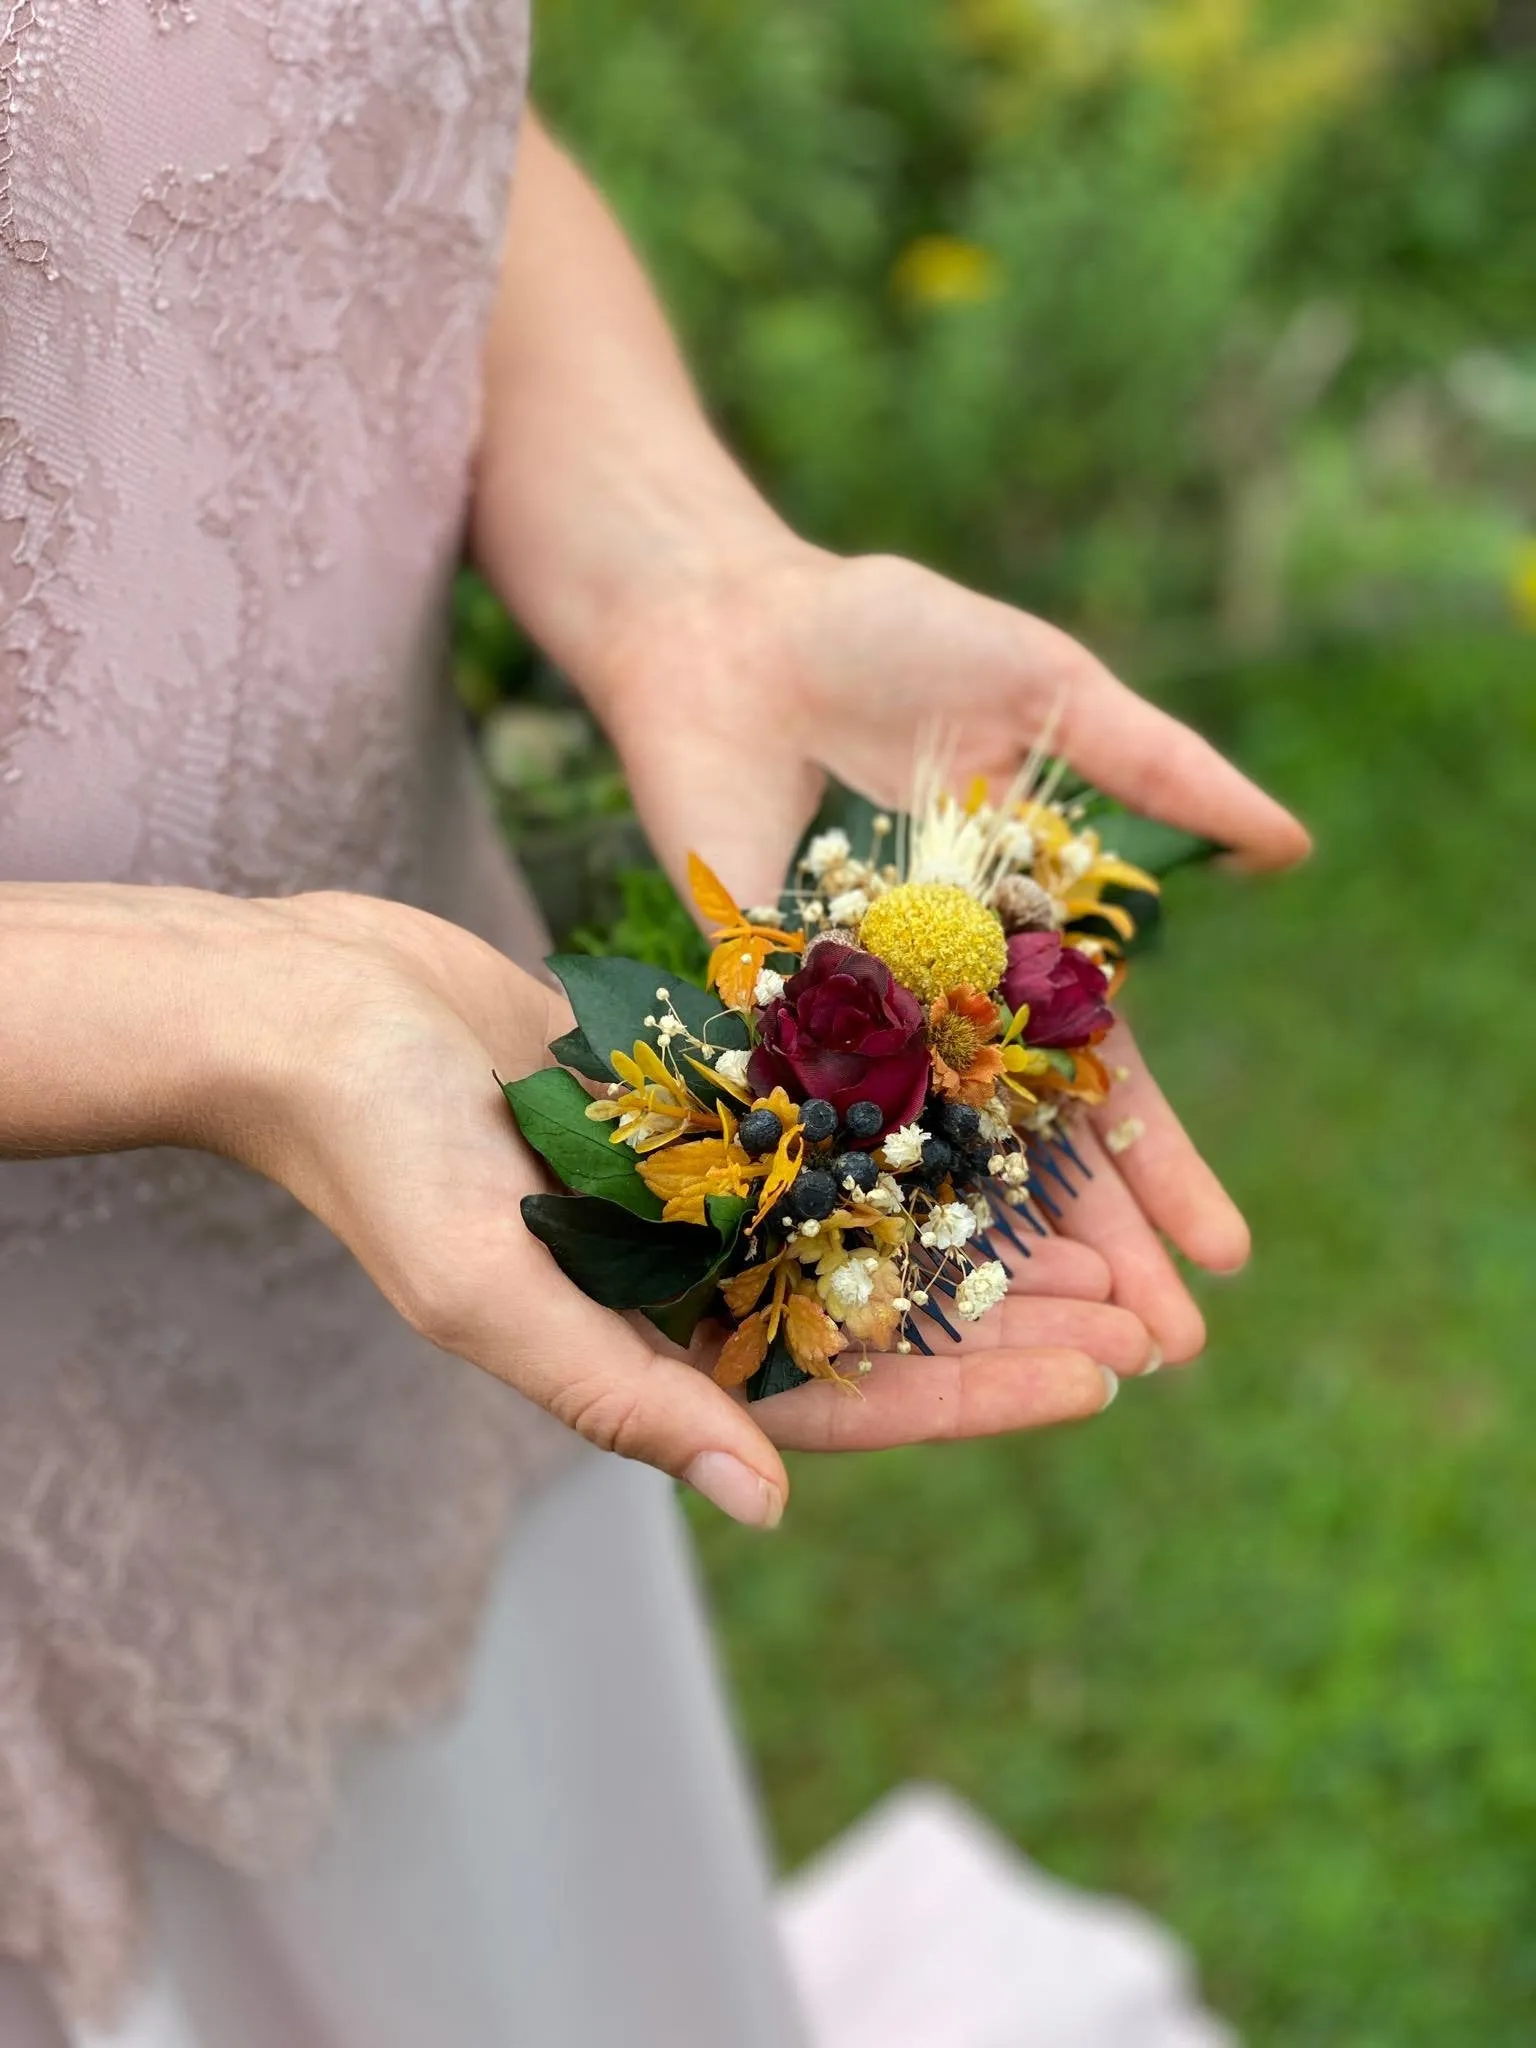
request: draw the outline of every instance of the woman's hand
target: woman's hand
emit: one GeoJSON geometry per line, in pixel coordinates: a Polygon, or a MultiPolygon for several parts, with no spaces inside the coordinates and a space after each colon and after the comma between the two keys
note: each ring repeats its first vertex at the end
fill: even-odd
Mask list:
{"type": "Polygon", "coordinates": [[[593,1443],[682,1477],[741,1521],[771,1526],[781,1514],[788,1481],[775,1445],[850,1449],[1024,1428],[1097,1413],[1123,1374],[1152,1364],[1149,1336],[1135,1316],[1108,1304],[1109,1272],[1095,1251],[1063,1240],[1043,1244],[988,1330],[932,1361],[882,1360],[858,1396],[823,1383],[751,1410],[719,1389],[706,1373],[717,1341],[703,1336],[690,1360],[641,1318],[625,1319],[586,1300],[522,1224],[519,1198],[546,1185],[538,1163],[519,1137],[491,1070],[512,1078],[547,1063],[546,1043],[571,1023],[561,998],[462,929],[394,904],[349,896],[315,896],[242,907],[240,990],[249,1032],[284,1051],[250,1063],[264,1076],[254,1097],[231,1085],[223,1118],[206,1140],[285,1185],[349,1247],[394,1306],[429,1340],[505,1380],[593,1443]]]}
{"type": "MultiPolygon", "coordinates": [[[[765,527],[759,549],[635,604],[584,677],[622,755],[643,822],[664,863],[681,882],[689,847],[696,848],[745,902],[771,901],[828,772],[895,808],[906,802],[924,727],[940,726],[961,787],[977,774],[1005,783],[1042,734],[1082,773],[1133,809],[1223,842],[1249,867],[1279,867],[1306,854],[1304,828],[1191,730],[1129,691],[1076,642],[1043,622],[899,559],[837,559],[765,527]]],[[[1114,1275],[1114,1298],[1142,1318],[1171,1362],[1190,1360],[1203,1347],[1203,1320],[1161,1243],[1160,1232],[1200,1265],[1225,1273],[1244,1263],[1250,1243],[1243,1219],[1178,1123],[1122,1025],[1106,1052],[1126,1076],[1092,1121],[1101,1133],[1132,1116],[1146,1127],[1135,1145],[1113,1160],[1094,1136],[1086,1137],[1095,1179],[1077,1201],[1064,1203],[1063,1230],[1100,1250],[1114,1275]]]]}
{"type": "Polygon", "coordinates": [[[1042,737],[1083,776],[1134,810],[1220,842],[1249,868],[1281,868],[1306,856],[1310,840],[1299,822],[1194,732],[1131,691],[1067,634],[1011,606],[980,596],[912,562],[888,557],[841,558],[807,546],[769,525],[753,547],[700,574],[659,582],[614,619],[579,676],[613,731],[659,854],[675,875],[684,873],[687,846],[695,842],[744,901],[775,901],[789,858],[820,798],[826,770],[892,809],[909,806],[919,745],[935,729],[953,753],[954,778],[962,788],[975,774],[1006,783],[1042,737]]]}

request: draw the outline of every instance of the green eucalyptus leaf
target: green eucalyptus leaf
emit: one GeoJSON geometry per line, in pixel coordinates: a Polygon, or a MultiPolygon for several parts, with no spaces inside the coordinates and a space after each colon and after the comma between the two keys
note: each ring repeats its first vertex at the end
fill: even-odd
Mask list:
{"type": "MultiPolygon", "coordinates": [[[[548,963],[565,988],[575,1014],[580,1038],[594,1057],[594,1065],[580,1068],[596,1077],[595,1061],[602,1061],[601,1078],[612,1079],[611,1056],[616,1050],[629,1055],[639,1039],[656,1045],[657,1031],[644,1020],[662,1013],[657,987],[667,987],[673,1007],[693,1035],[717,1050],[746,1050],[751,1043],[747,1023],[739,1013],[724,1010],[714,995],[692,983],[642,962],[619,957],[566,954],[552,956],[548,963]]],[[[700,1101],[711,1107],[721,1093],[692,1067],[681,1070],[700,1101]]]]}
{"type": "Polygon", "coordinates": [[[613,1124],[590,1119],[586,1113],[593,1099],[576,1078],[562,1067],[544,1069],[503,1087],[524,1138],[542,1156],[567,1188],[617,1203],[644,1220],[659,1221],[663,1205],[640,1178],[636,1155],[628,1145],[612,1143],[613,1124]]]}
{"type": "Polygon", "coordinates": [[[771,1344],[762,1366],[745,1384],[749,1402],[755,1402],[804,1384],[811,1378],[795,1364],[782,1333],[771,1344]]]}
{"type": "Polygon", "coordinates": [[[529,1230],[549,1248],[563,1271],[581,1290],[600,1305],[615,1309],[645,1308],[678,1300],[709,1277],[721,1255],[717,1232],[692,1225],[647,1222],[611,1202],[586,1196],[540,1194],[523,1197],[521,1211],[529,1230]]]}
{"type": "Polygon", "coordinates": [[[711,1309],[718,1297],[718,1280],[712,1274],[674,1301],[645,1307],[644,1312],[649,1321],[664,1335],[685,1349],[690,1344],[699,1323],[711,1309]]]}
{"type": "Polygon", "coordinates": [[[596,1055],[583,1032],[578,1026],[550,1043],[548,1049],[562,1066],[572,1069],[592,1079],[607,1082],[613,1079],[612,1070],[607,1061],[596,1055]]]}
{"type": "Polygon", "coordinates": [[[706,1212],[727,1250],[733,1249],[747,1217],[755,1208],[755,1198],[730,1195],[709,1196],[706,1201],[706,1212]]]}
{"type": "Polygon", "coordinates": [[[731,1266],[745,1221],[755,1205],[750,1198],[719,1196],[707,1198],[706,1212],[719,1238],[718,1255],[707,1277],[678,1300],[646,1307],[645,1312],[654,1325],[675,1342],[687,1346],[698,1324],[716,1303],[720,1279],[731,1266]]]}

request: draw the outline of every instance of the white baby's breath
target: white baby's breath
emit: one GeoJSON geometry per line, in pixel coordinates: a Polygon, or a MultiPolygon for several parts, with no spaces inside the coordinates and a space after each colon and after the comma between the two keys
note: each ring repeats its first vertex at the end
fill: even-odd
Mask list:
{"type": "Polygon", "coordinates": [[[1057,857],[1057,864],[1065,881],[1072,883],[1081,879],[1093,864],[1096,857],[1096,842],[1088,835],[1078,835],[1068,842],[1061,850],[1057,857]]]}
{"type": "Polygon", "coordinates": [[[785,985],[785,976],[772,969],[764,966],[757,975],[753,993],[754,1004],[759,1007],[764,1007],[782,995],[785,985]]]}
{"type": "Polygon", "coordinates": [[[1008,820],[999,827],[997,837],[999,853],[1010,869],[1028,869],[1033,865],[1036,851],[1036,837],[1029,825],[1019,820],[1008,820]]]}
{"type": "Polygon", "coordinates": [[[959,1202],[936,1204],[920,1234],[920,1240],[925,1247],[942,1250],[958,1249],[975,1234],[977,1227],[976,1217],[968,1206],[959,1202]]]}
{"type": "Polygon", "coordinates": [[[869,1301],[874,1290],[874,1281],[870,1270],[862,1260],[853,1258],[836,1267],[818,1283],[818,1289],[829,1311],[838,1319],[862,1307],[869,1301]]]}
{"type": "Polygon", "coordinates": [[[979,1108],[981,1133],[989,1143],[997,1144],[1008,1139],[1012,1132],[1011,1122],[999,1099],[995,1096],[979,1108]]]}
{"type": "Polygon", "coordinates": [[[973,1269],[959,1284],[953,1301],[957,1314],[966,1321],[977,1321],[1004,1298],[1008,1291],[1008,1275],[1001,1262],[995,1260],[973,1269]]]}
{"type": "Polygon", "coordinates": [[[855,888],[843,892],[833,897],[827,905],[827,913],[833,924],[839,926],[856,927],[869,908],[869,897],[862,888],[855,888]]]}
{"type": "Polygon", "coordinates": [[[899,1171],[915,1166],[921,1161],[926,1134],[917,1123],[908,1123],[886,1137],[882,1149],[887,1166],[899,1171]]]}
{"type": "Polygon", "coordinates": [[[846,832],[837,827],[812,837],[806,851],[803,863],[815,877],[819,878],[827,869],[849,857],[851,853],[851,843],[846,832]]]}
{"type": "Polygon", "coordinates": [[[747,1072],[751,1056],[750,1051],[743,1049],[732,1049],[720,1052],[715,1062],[715,1071],[729,1083],[744,1087],[747,1082],[747,1072]]]}

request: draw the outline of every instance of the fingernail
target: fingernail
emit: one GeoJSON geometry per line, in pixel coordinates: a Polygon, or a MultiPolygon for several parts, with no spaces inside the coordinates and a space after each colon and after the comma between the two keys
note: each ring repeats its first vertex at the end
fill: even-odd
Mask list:
{"type": "Polygon", "coordinates": [[[780,1523],[784,1506],[783,1494],[733,1455],[716,1450],[698,1454],[683,1474],[684,1482],[731,1518],[747,1526],[772,1529],[780,1523]]]}
{"type": "Polygon", "coordinates": [[[1100,1365],[1099,1369],[1105,1384],[1105,1396],[1100,1413],[1115,1401],[1120,1388],[1120,1378],[1107,1366],[1100,1365]]]}
{"type": "Polygon", "coordinates": [[[1158,1372],[1164,1362],[1163,1354],[1160,1347],[1154,1344],[1141,1371],[1140,1377],[1148,1377],[1158,1372]]]}

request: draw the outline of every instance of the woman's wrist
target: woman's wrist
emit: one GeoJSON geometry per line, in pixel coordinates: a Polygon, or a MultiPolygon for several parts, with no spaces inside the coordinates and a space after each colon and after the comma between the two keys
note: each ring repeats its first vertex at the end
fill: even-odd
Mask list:
{"type": "Polygon", "coordinates": [[[491,457],[483,474],[475,528],[478,561],[516,616],[609,724],[636,665],[632,657],[672,631],[689,631],[727,605],[727,594],[813,553],[766,503],[716,444],[663,474],[632,475],[596,505],[559,521],[547,494],[524,498],[526,483],[512,457],[501,470],[491,457]]]}
{"type": "Polygon", "coordinates": [[[708,671],[724,683],[739,666],[759,613],[771,604],[771,596],[818,559],[818,553],[776,520],[771,527],[721,521],[717,527],[678,535],[673,550],[653,556],[646,573],[612,592],[611,600],[562,665],[606,728],[622,744],[626,726],[639,719],[688,717],[693,693],[678,691],[679,680],[708,671]]]}
{"type": "Polygon", "coordinates": [[[262,966],[279,928],[261,905],[189,890],[68,884],[2,884],[0,899],[0,1157],[38,1157],[123,1150],[155,1145],[189,1145],[245,1157],[268,1140],[282,1096],[283,1046],[262,993],[262,966]]]}

